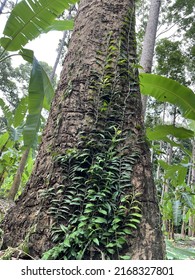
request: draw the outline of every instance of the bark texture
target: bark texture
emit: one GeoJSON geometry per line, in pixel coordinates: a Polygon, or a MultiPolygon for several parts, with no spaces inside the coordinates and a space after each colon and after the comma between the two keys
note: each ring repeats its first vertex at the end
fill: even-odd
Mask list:
{"type": "MultiPolygon", "coordinates": [[[[90,135],[90,133],[95,121],[90,112],[95,110],[92,106],[89,85],[91,77],[91,71],[97,68],[96,57],[98,50],[105,54],[105,39],[111,31],[113,39],[118,39],[124,19],[127,14],[129,9],[134,7],[134,1],[130,0],[114,0],[110,1],[104,0],[81,0],[68,53],[65,59],[60,81],[55,97],[52,104],[52,107],[42,139],[34,170],[24,192],[19,199],[16,204],[7,215],[3,223],[4,237],[4,249],[8,246],[17,246],[24,240],[28,232],[28,242],[29,252],[33,257],[38,258],[53,245],[50,236],[51,230],[52,218],[48,213],[49,202],[42,200],[40,195],[41,191],[46,189],[52,186],[56,186],[62,183],[63,173],[61,167],[54,162],[55,155],[64,154],[67,149],[76,148],[79,140],[79,132],[84,131],[90,135]]],[[[133,170],[132,183],[135,190],[141,193],[140,200],[142,203],[142,218],[140,226],[133,239],[129,239],[128,244],[124,250],[131,255],[132,259],[164,259],[164,249],[163,236],[161,230],[161,221],[156,192],[151,169],[149,149],[143,137],[143,122],[141,112],[141,97],[139,91],[139,86],[133,94],[129,94],[125,101],[123,92],[121,92],[121,103],[124,104],[124,112],[123,135],[131,143],[130,153],[135,149],[139,151],[140,156],[135,165],[133,170]]],[[[129,92],[129,84],[125,84],[121,81],[121,88],[123,88],[125,93],[129,92]]],[[[135,45],[132,41],[132,54],[135,55],[135,45]]],[[[130,27],[134,30],[134,26],[130,27]]]]}

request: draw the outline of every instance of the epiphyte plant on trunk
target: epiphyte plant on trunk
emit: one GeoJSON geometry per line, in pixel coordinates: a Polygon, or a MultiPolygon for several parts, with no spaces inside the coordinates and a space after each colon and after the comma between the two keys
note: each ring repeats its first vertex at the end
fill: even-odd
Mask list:
{"type": "Polygon", "coordinates": [[[100,259],[130,259],[129,255],[121,255],[120,252],[127,243],[126,236],[132,235],[140,221],[141,215],[140,210],[139,193],[130,192],[132,187],[130,177],[134,165],[139,156],[139,152],[128,155],[129,145],[123,145],[126,140],[122,134],[124,111],[125,107],[121,100],[119,84],[122,78],[126,84],[131,81],[132,88],[137,86],[133,71],[135,69],[128,69],[127,64],[129,62],[127,42],[130,38],[128,27],[132,20],[132,11],[130,11],[123,28],[121,34],[120,42],[115,42],[111,34],[107,37],[106,59],[102,59],[101,51],[96,57],[99,72],[96,70],[92,71],[91,82],[89,86],[92,95],[91,106],[96,108],[93,117],[95,121],[94,129],[87,135],[85,131],[80,131],[80,141],[77,148],[67,150],[65,154],[57,157],[56,161],[63,169],[64,185],[60,185],[56,188],[52,187],[41,194],[52,202],[49,211],[50,215],[54,218],[54,222],[52,232],[53,241],[58,244],[44,254],[43,259],[82,259],[83,257],[91,259],[95,258],[100,259]],[[66,223],[67,215],[69,220],[68,225],[65,226],[66,223]],[[64,200],[60,199],[63,193],[64,200]],[[59,199],[57,199],[59,192],[60,195],[59,199]]]}

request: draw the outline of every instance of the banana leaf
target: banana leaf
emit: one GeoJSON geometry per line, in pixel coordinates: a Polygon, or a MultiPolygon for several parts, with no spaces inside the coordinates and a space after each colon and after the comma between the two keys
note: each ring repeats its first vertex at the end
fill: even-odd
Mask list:
{"type": "Polygon", "coordinates": [[[153,128],[147,128],[147,136],[151,141],[156,140],[165,140],[169,134],[170,135],[173,136],[179,139],[186,139],[194,137],[194,132],[191,130],[186,129],[182,127],[176,127],[173,125],[158,125],[153,128]]]}
{"type": "Polygon", "coordinates": [[[24,59],[32,64],[32,68],[29,85],[28,92],[29,93],[28,98],[28,114],[25,126],[23,131],[24,145],[27,147],[32,147],[36,141],[38,132],[40,127],[42,115],[42,108],[49,109],[51,101],[54,95],[54,91],[50,81],[47,75],[44,70],[35,57],[33,51],[27,49],[23,49],[20,53],[24,59]]]}
{"type": "Polygon", "coordinates": [[[47,29],[52,26],[53,22],[55,24],[54,20],[61,14],[64,10],[69,8],[70,4],[74,4],[78,1],[76,0],[22,0],[14,7],[8,19],[3,32],[4,37],[0,38],[0,43],[5,50],[10,51],[16,51],[20,49],[26,45],[30,41],[37,37],[47,29]]]}
{"type": "Polygon", "coordinates": [[[183,116],[183,117],[195,120],[195,95],[193,91],[189,88],[186,87],[171,79],[167,78],[158,75],[143,73],[141,74],[140,75],[140,89],[142,94],[152,96],[156,99],[163,102],[168,102],[172,104],[173,104],[179,108],[183,116]]]}

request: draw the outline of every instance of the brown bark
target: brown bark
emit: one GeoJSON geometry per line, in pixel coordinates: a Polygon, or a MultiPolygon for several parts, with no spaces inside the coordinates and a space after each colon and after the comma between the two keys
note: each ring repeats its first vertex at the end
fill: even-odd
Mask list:
{"type": "MultiPolygon", "coordinates": [[[[76,147],[79,139],[79,131],[85,131],[86,135],[90,135],[91,130],[95,125],[95,121],[91,114],[96,108],[92,108],[91,98],[91,92],[89,88],[89,82],[91,78],[91,71],[97,68],[96,58],[97,52],[101,50],[104,55],[105,51],[105,39],[111,31],[114,39],[118,40],[122,24],[129,9],[134,7],[134,1],[130,0],[126,0],[122,1],[116,0],[109,1],[105,0],[81,0],[76,21],[67,56],[66,56],[60,82],[54,99],[46,127],[42,137],[42,141],[39,151],[34,170],[25,190],[17,202],[17,205],[9,212],[4,221],[3,228],[5,233],[3,246],[16,246],[23,241],[28,232],[31,232],[28,243],[29,249],[29,253],[34,257],[39,258],[43,252],[51,248],[52,244],[50,236],[51,231],[52,217],[48,215],[47,209],[50,202],[42,200],[39,194],[43,190],[53,186],[55,187],[63,182],[63,176],[61,167],[54,162],[54,157],[65,153],[65,150],[76,147]]],[[[139,151],[140,156],[134,167],[132,181],[135,190],[141,193],[140,200],[142,203],[142,218],[140,226],[133,239],[129,239],[128,246],[125,251],[129,253],[133,259],[164,259],[164,247],[163,236],[161,230],[161,221],[156,192],[151,169],[149,149],[144,141],[143,128],[143,122],[141,114],[141,98],[138,85],[136,88],[136,93],[129,92],[129,84],[121,80],[119,85],[122,90],[119,102],[124,105],[123,110],[124,117],[122,126],[123,134],[126,138],[125,142],[129,141],[130,145],[129,153],[135,150],[139,151]]],[[[135,45],[132,40],[132,48],[131,52],[135,57],[135,45]]]]}

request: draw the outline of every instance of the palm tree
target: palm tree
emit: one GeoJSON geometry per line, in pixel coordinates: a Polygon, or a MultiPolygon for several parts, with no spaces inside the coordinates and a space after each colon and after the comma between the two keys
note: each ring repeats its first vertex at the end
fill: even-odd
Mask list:
{"type": "Polygon", "coordinates": [[[161,229],[161,218],[151,169],[149,149],[145,140],[143,123],[141,111],[141,100],[136,66],[135,17],[134,12],[135,4],[133,0],[123,0],[102,1],[81,0],[68,52],[65,59],[60,81],[52,105],[47,124],[44,131],[34,169],[26,188],[13,208],[9,212],[3,222],[4,238],[3,249],[8,246],[15,247],[27,242],[29,254],[36,258],[40,258],[45,251],[50,250],[44,254],[45,258],[68,259],[121,259],[125,258],[140,259],[164,259],[164,244],[161,229]]]}

